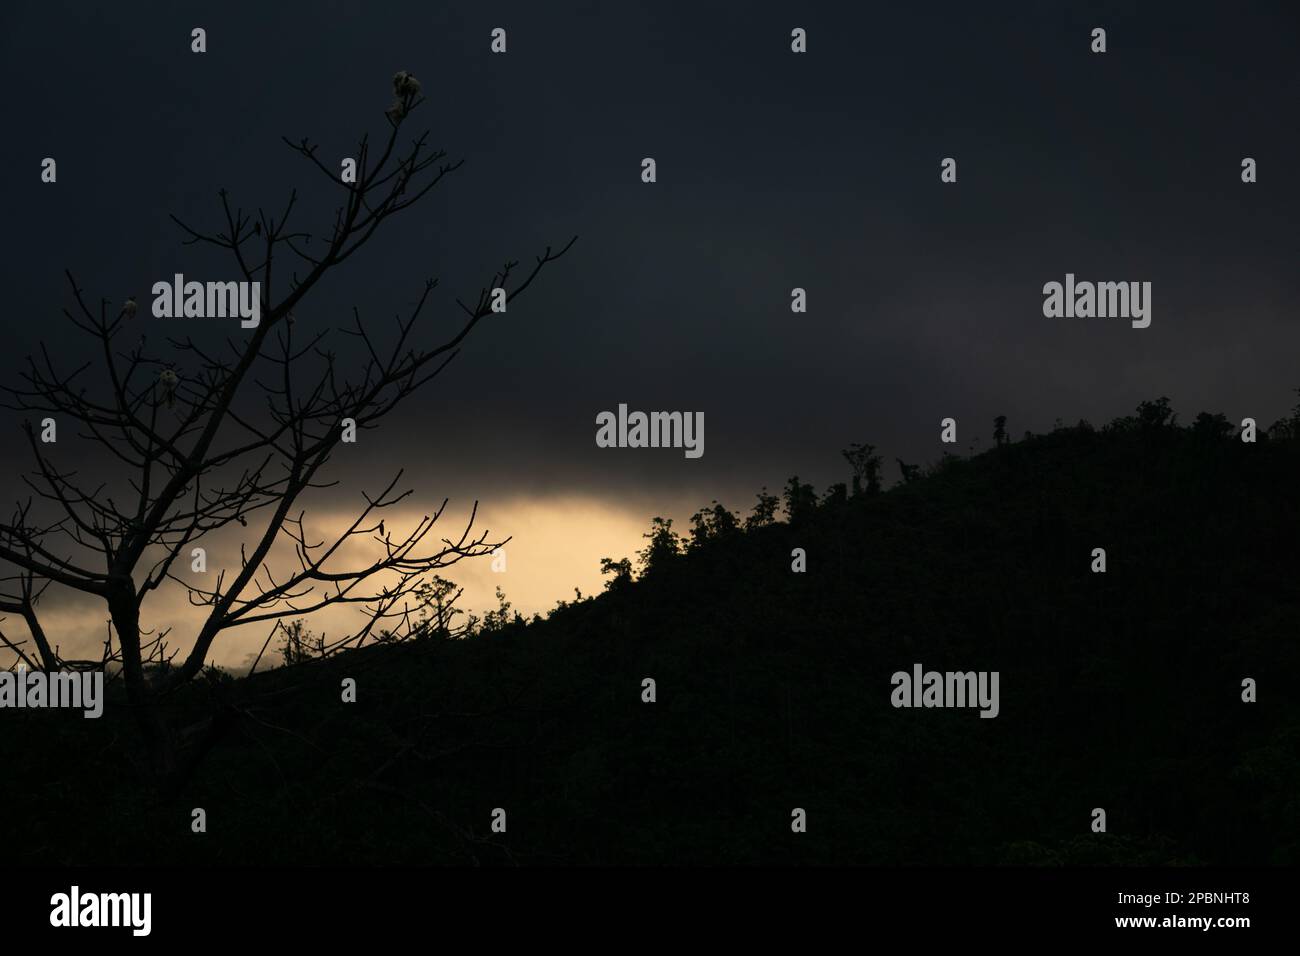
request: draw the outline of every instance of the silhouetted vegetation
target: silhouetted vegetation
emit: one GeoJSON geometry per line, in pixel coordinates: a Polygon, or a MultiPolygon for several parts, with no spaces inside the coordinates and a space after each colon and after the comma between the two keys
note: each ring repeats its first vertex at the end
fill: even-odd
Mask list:
{"type": "Polygon", "coordinates": [[[854,444],[842,452],[843,457],[848,461],[853,471],[851,482],[852,491],[854,498],[864,493],[875,494],[881,490],[880,469],[882,458],[874,454],[875,450],[873,445],[854,444]]]}
{"type": "Polygon", "coordinates": [[[777,496],[768,494],[765,486],[756,496],[758,500],[751,513],[747,518],[745,524],[746,531],[769,525],[773,523],[779,500],[777,496]]]}
{"type": "MultiPolygon", "coordinates": [[[[180,690],[174,705],[202,714],[220,699],[230,728],[178,794],[160,803],[120,768],[131,745],[120,699],[96,722],[65,714],[12,712],[4,790],[10,862],[721,862],[1294,864],[1300,856],[1300,716],[1298,700],[1300,409],[1244,444],[1224,416],[1203,414],[1183,428],[1164,397],[1098,429],[1082,421],[966,460],[950,455],[883,492],[871,445],[852,446],[852,495],[833,490],[820,501],[796,478],[785,489],[786,521],[776,521],[777,498],[764,492],[745,521],[716,502],[694,514],[685,544],[665,518],[655,518],[638,561],[603,559],[606,591],[526,624],[506,601],[458,639],[376,645],[231,681],[217,679],[180,690]],[[897,710],[890,705],[890,675],[917,662],[932,670],[999,670],[1002,713],[988,721],[972,710],[897,710]],[[196,839],[187,827],[191,806],[207,808],[212,833],[196,839]],[[1092,807],[1107,809],[1109,834],[1088,832],[1092,807]],[[489,833],[492,808],[508,810],[508,833],[489,833]],[[790,833],[790,810],[807,809],[808,833],[790,833]],[[1092,548],[1107,548],[1108,572],[1090,573],[1092,548]],[[357,703],[339,703],[342,678],[357,680],[357,703]],[[1259,681],[1259,702],[1242,703],[1242,678],[1259,681]],[[808,572],[791,572],[791,549],[807,551],[808,572]],[[657,702],[641,702],[643,679],[655,679],[657,702]],[[36,819],[77,822],[34,831],[36,819]]],[[[431,634],[455,631],[443,613],[431,634]]]]}
{"type": "Polygon", "coordinates": [[[789,479],[785,489],[784,496],[785,512],[788,520],[792,523],[800,523],[810,517],[817,508],[817,498],[812,485],[801,483],[796,475],[789,479]]]}

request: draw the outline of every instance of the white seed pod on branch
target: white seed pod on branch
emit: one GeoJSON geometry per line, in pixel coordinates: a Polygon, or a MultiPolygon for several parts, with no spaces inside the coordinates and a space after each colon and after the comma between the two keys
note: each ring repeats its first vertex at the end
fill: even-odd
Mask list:
{"type": "Polygon", "coordinates": [[[123,310],[127,318],[132,318],[136,314],[138,306],[134,298],[132,297],[128,297],[123,304],[123,310]]]}
{"type": "Polygon", "coordinates": [[[160,373],[159,382],[162,388],[164,399],[169,409],[174,407],[176,391],[179,379],[177,375],[173,369],[167,368],[160,373]]]}
{"type": "Polygon", "coordinates": [[[394,93],[400,99],[419,95],[421,91],[421,85],[414,75],[406,71],[400,71],[393,76],[394,93]]]}

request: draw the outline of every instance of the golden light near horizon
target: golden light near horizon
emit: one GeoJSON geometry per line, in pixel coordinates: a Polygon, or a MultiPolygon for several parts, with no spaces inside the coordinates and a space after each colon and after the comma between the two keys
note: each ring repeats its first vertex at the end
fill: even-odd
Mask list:
{"type": "MultiPolygon", "coordinates": [[[[498,606],[496,592],[499,587],[514,610],[526,617],[549,612],[560,600],[573,601],[576,588],[585,598],[602,592],[604,584],[599,568],[601,558],[635,557],[652,514],[686,515],[685,506],[657,511],[643,502],[618,502],[590,496],[559,495],[503,498],[479,503],[473,526],[474,533],[489,532],[488,541],[504,541],[505,571],[494,571],[492,557],[464,559],[440,573],[464,590],[456,606],[479,617],[498,606]]],[[[98,659],[108,635],[107,612],[95,601],[51,605],[47,627],[68,659],[98,659]]],[[[185,654],[209,610],[192,604],[183,585],[171,581],[152,595],[142,609],[142,626],[153,633],[169,629],[168,646],[185,654]]],[[[267,639],[273,625],[262,622],[228,629],[213,643],[209,662],[235,671],[246,670],[267,639]]],[[[284,617],[285,624],[300,616],[310,631],[331,638],[356,629],[364,617],[363,605],[334,604],[313,613],[284,617]]],[[[256,521],[246,529],[232,526],[205,539],[212,580],[195,583],[210,588],[229,555],[238,561],[240,545],[258,533],[256,521]]],[[[306,515],[303,529],[309,541],[333,541],[356,519],[356,511],[337,506],[306,515]]],[[[373,534],[350,538],[331,559],[326,568],[362,568],[383,553],[383,546],[373,534]]],[[[464,530],[474,503],[451,501],[430,535],[432,548],[446,538],[456,541],[464,530]]],[[[429,511],[408,501],[383,511],[385,526],[395,537],[413,527],[429,511]]],[[[294,564],[292,548],[283,540],[273,550],[266,567],[277,579],[294,564]]],[[[258,669],[280,664],[277,636],[266,649],[258,669]]],[[[308,606],[310,597],[293,602],[298,607],[308,606]]]]}

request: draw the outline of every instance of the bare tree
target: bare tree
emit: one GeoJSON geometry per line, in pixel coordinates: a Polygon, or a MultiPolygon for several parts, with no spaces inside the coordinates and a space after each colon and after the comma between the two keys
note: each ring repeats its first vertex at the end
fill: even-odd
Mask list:
{"type": "MultiPolygon", "coordinates": [[[[306,332],[293,313],[324,277],[368,243],[388,219],[413,205],[462,164],[427,146],[427,130],[399,150],[399,138],[411,112],[422,103],[415,80],[404,72],[394,79],[397,100],[385,113],[390,127],[376,156],[367,134],[358,142],[355,182],[344,182],[322,163],[310,141],[284,142],[343,193],[327,237],[290,227],[298,194],[295,189],[278,218],[233,208],[225,189],[218,192],[225,225],[205,233],[172,216],[190,243],[229,251],[245,281],[260,281],[261,322],[244,339],[217,350],[188,338],[168,338],[169,361],[151,353],[132,323],[136,303],[92,305],[70,272],[66,273],[76,307],[62,310],[74,329],[88,337],[96,358],[66,372],[44,346],[8,393],[7,407],[73,425],[115,468],[109,473],[59,465],[29,418],[23,426],[36,468],[23,478],[31,493],[0,526],[0,611],[20,616],[27,638],[0,633],[0,638],[26,665],[52,671],[68,666],[41,626],[37,608],[50,587],[81,592],[103,601],[111,623],[101,665],[118,667],[157,772],[173,767],[174,747],[159,705],[164,697],[200,673],[215,639],[232,627],[303,617],[328,606],[350,604],[364,608],[360,627],[331,643],[329,651],[358,646],[374,634],[400,635],[419,619],[424,576],[500,546],[474,530],[477,502],[463,530],[446,538],[432,535],[447,500],[403,533],[385,527],[384,516],[412,492],[398,490],[400,471],[375,495],[366,495],[356,518],[338,535],[312,541],[299,499],[309,490],[331,486],[321,474],[342,439],[345,419],[368,430],[448,365],[471,330],[492,311],[492,289],[505,289],[507,302],[526,290],[542,269],[572,247],[546,251],[521,278],[508,261],[479,293],[452,335],[432,348],[418,345],[414,328],[437,282],[428,280],[409,314],[398,317],[388,336],[377,335],[354,308],[348,350],[358,368],[345,369],[328,342],[329,330],[306,332]],[[164,637],[141,624],[145,600],[168,581],[187,589],[191,604],[204,609],[203,622],[176,666],[158,668],[152,680],[149,665],[173,660],[164,637]],[[189,554],[208,535],[236,524],[249,530],[237,564],[207,580],[188,573],[189,554]],[[375,541],[378,558],[347,564],[339,552],[357,538],[375,541]],[[293,555],[273,571],[272,549],[293,555]]],[[[84,443],[72,457],[87,461],[84,443]]]]}

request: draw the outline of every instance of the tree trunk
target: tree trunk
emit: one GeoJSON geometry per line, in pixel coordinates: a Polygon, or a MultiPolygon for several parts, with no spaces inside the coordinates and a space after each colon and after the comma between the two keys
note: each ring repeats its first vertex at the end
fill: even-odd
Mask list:
{"type": "Polygon", "coordinates": [[[122,657],[124,682],[128,701],[140,732],[149,766],[150,775],[157,780],[166,780],[175,767],[175,754],[172,740],[162,716],[157,694],[145,678],[141,653],[139,622],[139,608],[133,583],[129,577],[123,582],[115,585],[108,598],[111,617],[117,634],[122,657]]]}

